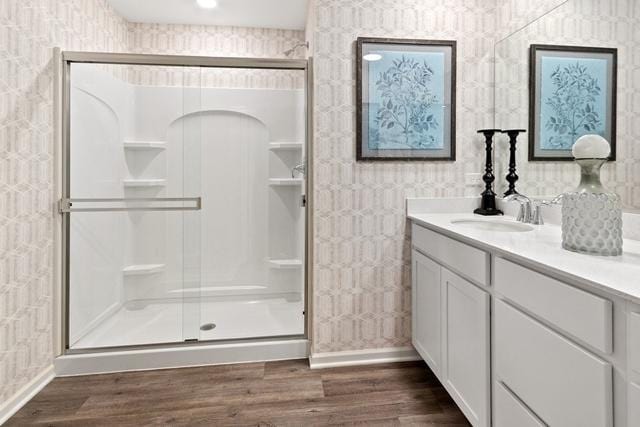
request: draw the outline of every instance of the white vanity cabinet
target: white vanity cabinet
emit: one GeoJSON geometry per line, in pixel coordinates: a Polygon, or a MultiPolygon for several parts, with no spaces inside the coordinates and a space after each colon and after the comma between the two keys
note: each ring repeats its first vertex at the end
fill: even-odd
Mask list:
{"type": "Polygon", "coordinates": [[[482,427],[490,425],[490,313],[490,297],[488,292],[443,265],[458,265],[464,274],[483,281],[488,277],[486,253],[456,242],[441,240],[445,247],[434,245],[434,233],[424,229],[416,230],[412,260],[412,341],[415,348],[439,379],[463,412],[473,425],[482,427]]]}
{"type": "Polygon", "coordinates": [[[456,239],[453,235],[412,223],[412,342],[417,351],[433,371],[472,425],[506,427],[549,426],[640,427],[640,307],[601,290],[594,291],[586,285],[566,282],[543,269],[531,268],[500,253],[456,239]]]}

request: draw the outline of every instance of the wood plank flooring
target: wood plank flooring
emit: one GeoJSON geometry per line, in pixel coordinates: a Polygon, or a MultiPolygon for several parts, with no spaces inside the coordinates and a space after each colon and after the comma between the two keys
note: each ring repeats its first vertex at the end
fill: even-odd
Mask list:
{"type": "Polygon", "coordinates": [[[412,362],[310,370],[306,359],[297,360],[202,367],[58,378],[54,380],[8,421],[7,426],[47,425],[52,426],[138,426],[150,424],[180,426],[313,426],[336,425],[385,426],[469,426],[467,421],[430,370],[423,362],[412,362]]]}

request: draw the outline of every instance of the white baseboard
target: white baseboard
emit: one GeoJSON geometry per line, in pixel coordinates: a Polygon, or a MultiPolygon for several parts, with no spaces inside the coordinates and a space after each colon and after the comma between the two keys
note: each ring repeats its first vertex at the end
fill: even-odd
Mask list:
{"type": "Polygon", "coordinates": [[[309,359],[311,369],[329,368],[333,367],[350,366],[371,364],[395,362],[421,360],[417,352],[411,347],[396,347],[394,348],[389,348],[348,351],[321,353],[312,353],[309,359]]]}
{"type": "Polygon", "coordinates": [[[58,356],[54,361],[56,376],[67,376],[160,369],[240,363],[303,358],[308,358],[308,339],[292,339],[291,340],[263,341],[244,343],[186,345],[148,349],[137,349],[117,351],[95,352],[58,356]]]}
{"type": "Polygon", "coordinates": [[[16,394],[0,405],[0,426],[11,417],[49,383],[55,376],[53,364],[51,365],[19,390],[16,394]]]}

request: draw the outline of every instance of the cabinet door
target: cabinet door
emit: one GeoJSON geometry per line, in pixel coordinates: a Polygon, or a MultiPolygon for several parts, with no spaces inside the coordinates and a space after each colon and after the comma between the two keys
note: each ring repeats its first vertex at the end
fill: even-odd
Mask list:
{"type": "Polygon", "coordinates": [[[440,372],[441,352],[441,294],[440,266],[422,254],[414,250],[412,254],[412,342],[417,351],[437,376],[440,372]]]}
{"type": "Polygon", "coordinates": [[[488,293],[442,267],[442,282],[444,290],[443,355],[443,383],[460,408],[472,424],[477,427],[489,425],[490,386],[489,366],[490,330],[489,326],[490,306],[488,293]]]}

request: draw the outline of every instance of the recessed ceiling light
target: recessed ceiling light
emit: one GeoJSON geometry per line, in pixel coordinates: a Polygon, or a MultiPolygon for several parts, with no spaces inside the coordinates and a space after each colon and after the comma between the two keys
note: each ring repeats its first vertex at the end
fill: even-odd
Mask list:
{"type": "Polygon", "coordinates": [[[218,3],[217,0],[196,0],[198,5],[202,8],[208,9],[212,9],[216,7],[217,7],[218,3]]]}
{"type": "Polygon", "coordinates": [[[382,59],[382,55],[374,53],[370,53],[363,56],[363,59],[367,61],[377,61],[381,59],[382,59]]]}

